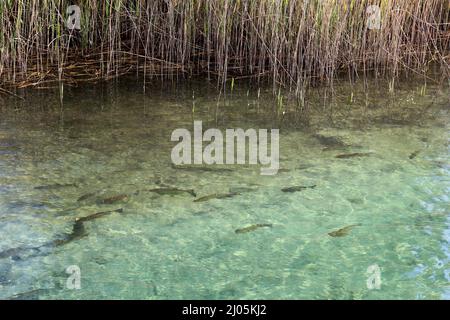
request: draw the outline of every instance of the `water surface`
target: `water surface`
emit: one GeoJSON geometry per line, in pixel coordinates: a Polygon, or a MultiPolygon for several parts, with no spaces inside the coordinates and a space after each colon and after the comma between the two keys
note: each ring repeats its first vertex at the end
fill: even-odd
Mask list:
{"type": "Polygon", "coordinates": [[[404,82],[391,94],[386,84],[372,82],[366,87],[343,83],[330,90],[312,90],[302,106],[286,92],[282,101],[273,96],[270,89],[238,86],[224,97],[209,83],[147,86],[145,93],[140,83],[124,82],[66,88],[62,106],[55,91],[25,91],[25,101],[2,98],[0,108],[0,298],[41,299],[353,299],[450,299],[449,120],[449,88],[417,82],[404,82]],[[280,128],[281,171],[276,176],[260,176],[260,166],[245,165],[198,170],[182,170],[171,165],[170,150],[176,144],[170,141],[171,132],[178,127],[192,129],[193,120],[202,120],[204,128],[280,128]],[[162,195],[144,190],[163,187],[194,189],[198,197],[215,193],[242,192],[238,196],[199,202],[190,194],[162,195]],[[62,245],[52,245],[72,232],[75,219],[96,213],[120,208],[124,209],[84,223],[87,235],[62,245]],[[81,269],[81,290],[68,290],[66,268],[75,264],[81,269]],[[367,286],[367,267],[377,264],[381,270],[381,289],[369,290],[367,286]],[[234,233],[237,229],[260,223],[272,224],[272,228],[260,228],[248,233],[234,233]],[[281,192],[282,188],[301,185],[317,187],[293,193],[281,192]],[[342,237],[331,237],[329,233],[359,223],[342,237]],[[111,204],[101,203],[102,199],[124,194],[128,197],[111,204]],[[363,157],[339,158],[335,156],[354,152],[371,154],[363,157]],[[343,142],[343,146],[328,143],[319,137],[334,137],[343,142]]]}

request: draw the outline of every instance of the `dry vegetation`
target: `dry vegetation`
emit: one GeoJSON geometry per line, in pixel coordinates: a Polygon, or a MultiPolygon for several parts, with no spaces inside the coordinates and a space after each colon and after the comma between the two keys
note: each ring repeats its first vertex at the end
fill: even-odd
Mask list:
{"type": "Polygon", "coordinates": [[[270,81],[276,89],[281,85],[297,92],[310,84],[330,82],[338,76],[359,77],[369,74],[394,78],[403,72],[425,74],[431,65],[438,65],[444,76],[449,76],[450,16],[450,0],[187,0],[84,0],[77,1],[55,0],[1,0],[0,5],[0,85],[22,87],[28,86],[47,87],[61,81],[68,84],[116,77],[133,71],[147,79],[151,77],[185,77],[199,75],[216,79],[220,85],[231,79],[252,78],[256,81],[270,81]],[[81,31],[70,33],[66,27],[67,7],[75,3],[81,7],[81,31]],[[381,29],[368,30],[366,9],[371,3],[381,7],[381,29]]]}

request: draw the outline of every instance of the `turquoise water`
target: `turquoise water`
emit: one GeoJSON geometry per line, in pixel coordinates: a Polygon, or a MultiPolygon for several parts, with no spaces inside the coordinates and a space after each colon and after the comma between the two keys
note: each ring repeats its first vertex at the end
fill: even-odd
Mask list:
{"type": "Polygon", "coordinates": [[[286,93],[281,104],[269,90],[243,87],[226,96],[219,96],[212,85],[159,85],[142,92],[142,85],[130,82],[65,89],[64,105],[60,106],[58,96],[50,91],[25,91],[25,101],[2,98],[0,128],[0,298],[39,299],[415,299],[450,299],[449,88],[408,82],[389,94],[386,84],[370,83],[368,88],[344,83],[331,90],[314,90],[306,97],[303,109],[286,93]],[[175,143],[170,141],[171,132],[177,128],[192,128],[193,120],[202,120],[204,128],[280,128],[280,148],[281,170],[276,176],[260,176],[260,166],[248,165],[181,169],[172,167],[170,152],[175,143]],[[119,208],[124,209],[83,223],[88,234],[58,246],[54,241],[71,235],[76,218],[119,208]],[[190,194],[161,195],[146,190],[165,187],[196,190],[197,198],[215,193],[241,192],[233,197],[199,202],[190,194]],[[69,276],[64,270],[71,265],[79,266],[81,274],[80,290],[71,290],[65,285],[69,276]],[[380,268],[380,289],[369,289],[367,269],[374,264],[380,268]],[[272,224],[242,234],[234,231],[256,224],[272,224]],[[317,186],[291,193],[281,191],[287,186],[317,186]],[[335,137],[343,146],[331,145],[319,137],[335,137]],[[102,204],[103,200],[118,195],[128,195],[111,204],[102,204]],[[369,153],[362,157],[340,158],[336,155],[354,153],[369,153]],[[356,223],[337,238],[328,234],[356,223]],[[86,200],[76,201],[85,194],[86,200]]]}

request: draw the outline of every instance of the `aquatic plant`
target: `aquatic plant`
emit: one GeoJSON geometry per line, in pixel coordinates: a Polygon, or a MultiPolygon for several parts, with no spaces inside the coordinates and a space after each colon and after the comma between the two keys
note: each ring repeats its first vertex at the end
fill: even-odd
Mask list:
{"type": "Polygon", "coordinates": [[[228,80],[235,86],[235,81],[244,78],[271,82],[275,90],[282,85],[299,93],[305,86],[322,82],[331,83],[339,74],[353,78],[369,74],[395,79],[402,73],[425,74],[436,61],[444,76],[449,76],[450,18],[450,5],[448,0],[188,0],[107,0],[103,1],[91,0],[2,0],[0,4],[0,85],[33,86],[45,87],[62,80],[65,84],[102,79],[109,79],[131,72],[139,73],[146,79],[150,77],[174,78],[201,75],[217,80],[217,84],[225,86],[228,80]],[[81,9],[81,30],[70,30],[65,26],[68,17],[67,6],[77,4],[81,9]],[[381,18],[379,28],[368,28],[367,9],[369,5],[378,5],[381,18]]]}

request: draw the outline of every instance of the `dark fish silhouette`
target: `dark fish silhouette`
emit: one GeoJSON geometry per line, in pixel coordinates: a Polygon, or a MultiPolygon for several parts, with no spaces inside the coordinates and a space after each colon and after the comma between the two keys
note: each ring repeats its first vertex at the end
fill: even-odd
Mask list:
{"type": "Polygon", "coordinates": [[[257,191],[257,189],[252,187],[238,186],[234,187],[230,187],[229,189],[229,193],[234,193],[232,194],[239,193],[245,193],[250,192],[257,191]]]}
{"type": "Polygon", "coordinates": [[[343,142],[341,138],[332,136],[326,136],[319,134],[314,134],[313,137],[317,139],[319,142],[321,144],[327,147],[343,147],[347,146],[347,144],[343,142]]]}
{"type": "Polygon", "coordinates": [[[36,289],[16,294],[6,299],[9,300],[38,300],[40,295],[44,294],[50,291],[48,290],[50,289],[36,289]]]}
{"type": "Polygon", "coordinates": [[[66,244],[74,240],[77,240],[86,236],[87,236],[84,225],[84,222],[90,221],[109,215],[113,213],[122,213],[124,208],[119,208],[119,209],[95,213],[84,217],[76,218],[73,227],[71,234],[66,235],[62,238],[54,241],[54,245],[59,246],[66,244]]]}
{"type": "Polygon", "coordinates": [[[302,191],[306,189],[313,189],[317,186],[316,185],[313,185],[309,186],[299,186],[287,187],[280,190],[283,192],[289,192],[289,193],[302,191]]]}
{"type": "Polygon", "coordinates": [[[92,193],[88,193],[81,196],[77,199],[77,202],[85,201],[86,200],[93,197],[99,193],[97,192],[90,192],[92,193]]]}
{"type": "Polygon", "coordinates": [[[352,153],[342,154],[336,155],[336,158],[343,159],[358,157],[364,157],[369,156],[373,154],[373,152],[366,152],[364,153],[352,153]]]}
{"type": "Polygon", "coordinates": [[[87,236],[83,222],[77,219],[74,223],[72,231],[70,234],[66,235],[61,239],[57,239],[52,243],[56,246],[60,246],[71,242],[75,240],[80,239],[86,236],[87,236]]]}
{"type": "Polygon", "coordinates": [[[417,150],[413,152],[409,155],[409,159],[413,159],[417,157],[417,156],[421,151],[422,150],[417,150]]]}
{"type": "Polygon", "coordinates": [[[259,228],[267,227],[271,227],[270,228],[274,225],[270,224],[255,224],[247,227],[241,228],[235,230],[235,233],[239,234],[246,233],[253,231],[259,228]]]}
{"type": "Polygon", "coordinates": [[[98,203],[101,204],[113,204],[120,201],[127,201],[129,200],[129,196],[126,194],[121,194],[99,200],[98,203]]]}
{"type": "Polygon", "coordinates": [[[169,188],[156,188],[152,189],[144,190],[146,191],[156,193],[160,195],[177,195],[185,193],[189,194],[194,197],[196,197],[196,194],[194,190],[192,189],[187,189],[169,188]]]}
{"type": "Polygon", "coordinates": [[[104,216],[109,215],[113,213],[123,213],[123,208],[121,208],[117,209],[108,211],[98,212],[84,217],[76,218],[75,221],[82,221],[80,222],[92,221],[92,220],[100,218],[104,216]]]}
{"type": "Polygon", "coordinates": [[[34,189],[41,190],[54,190],[69,187],[78,187],[78,185],[76,184],[63,184],[55,183],[57,184],[47,185],[36,186],[34,189]]]}
{"type": "Polygon", "coordinates": [[[0,259],[10,257],[14,260],[22,260],[24,256],[29,257],[33,257],[41,255],[46,255],[51,253],[51,248],[61,246],[84,237],[87,236],[84,225],[84,222],[91,221],[116,212],[121,213],[123,212],[123,208],[115,210],[100,212],[89,215],[88,216],[75,219],[72,230],[71,234],[65,234],[58,239],[50,241],[39,246],[33,247],[21,247],[8,249],[0,252],[0,259]]]}
{"type": "Polygon", "coordinates": [[[328,235],[332,237],[343,237],[347,235],[354,227],[360,226],[363,224],[359,223],[357,224],[355,224],[344,227],[335,231],[329,232],[328,235]]]}
{"type": "Polygon", "coordinates": [[[231,193],[227,193],[219,194],[218,193],[207,195],[196,199],[192,202],[203,202],[208,201],[212,199],[219,199],[230,198],[240,194],[241,193],[233,192],[229,192],[231,193]]]}

